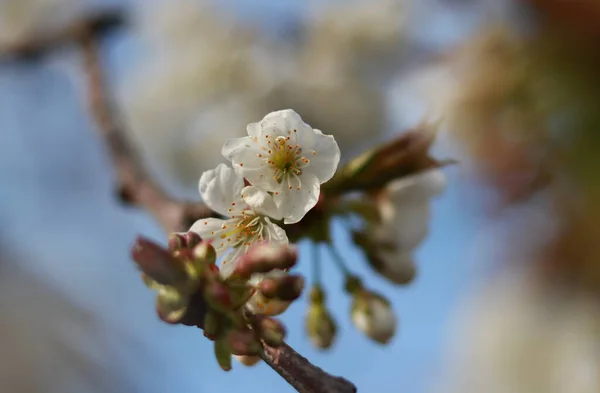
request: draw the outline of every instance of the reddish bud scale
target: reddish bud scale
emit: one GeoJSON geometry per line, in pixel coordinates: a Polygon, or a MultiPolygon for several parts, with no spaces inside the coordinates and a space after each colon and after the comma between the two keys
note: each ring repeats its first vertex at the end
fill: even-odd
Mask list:
{"type": "Polygon", "coordinates": [[[169,236],[168,243],[168,251],[173,252],[183,248],[185,245],[185,240],[183,236],[183,235],[175,233],[174,233],[169,236]]]}
{"type": "Polygon", "coordinates": [[[141,270],[148,276],[157,282],[164,285],[178,285],[185,281],[187,278],[183,265],[172,256],[167,250],[155,243],[142,237],[138,237],[135,242],[131,250],[131,257],[141,270]]]}
{"type": "Polygon", "coordinates": [[[255,328],[259,333],[262,339],[269,345],[275,347],[281,346],[286,335],[286,330],[284,325],[278,320],[269,317],[261,316],[257,317],[254,324],[255,328]]]}
{"type": "Polygon", "coordinates": [[[257,342],[253,332],[249,330],[244,328],[243,330],[232,330],[228,333],[227,337],[227,341],[230,347],[232,354],[239,355],[256,355],[259,350],[259,343],[257,342]]]}
{"type": "Polygon", "coordinates": [[[231,297],[227,288],[222,284],[218,282],[211,282],[206,289],[205,294],[209,302],[221,307],[228,309],[231,307],[231,297]]]}
{"type": "Polygon", "coordinates": [[[271,278],[264,278],[259,284],[258,288],[265,298],[270,299],[274,298],[286,301],[292,301],[297,299],[301,294],[304,287],[304,280],[301,276],[289,275],[284,275],[286,276],[271,278]]]}
{"type": "Polygon", "coordinates": [[[255,273],[267,273],[275,269],[286,270],[294,266],[297,259],[297,252],[294,246],[284,245],[259,244],[251,247],[247,253],[242,257],[234,273],[239,276],[244,278],[248,278],[255,273]]]}
{"type": "Polygon", "coordinates": [[[193,232],[188,232],[183,236],[185,240],[185,246],[187,249],[191,249],[198,245],[202,240],[201,238],[197,233],[193,232]]]}

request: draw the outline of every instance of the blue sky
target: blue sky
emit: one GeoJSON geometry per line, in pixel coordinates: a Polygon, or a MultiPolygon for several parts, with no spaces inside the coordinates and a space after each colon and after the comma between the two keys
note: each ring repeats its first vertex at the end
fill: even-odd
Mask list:
{"type": "MultiPolygon", "coordinates": [[[[107,374],[121,369],[131,381],[133,391],[153,392],[232,392],[243,386],[246,393],[291,392],[291,388],[264,364],[250,369],[239,366],[229,373],[221,372],[213,358],[211,344],[196,329],[167,326],[156,319],[153,312],[152,295],[141,283],[127,253],[134,236],[139,233],[161,240],[161,232],[144,213],[121,208],[112,199],[110,166],[85,111],[80,89],[72,73],[74,53],[66,49],[37,66],[0,65],[0,217],[3,223],[2,237],[19,256],[19,264],[96,316],[102,344],[93,340],[88,332],[64,335],[79,351],[93,357],[107,374]],[[30,241],[33,232],[36,240],[30,241]]],[[[294,348],[327,371],[350,378],[362,392],[423,392],[440,370],[440,356],[453,309],[476,273],[474,265],[467,263],[469,250],[480,223],[464,202],[466,193],[456,167],[445,170],[450,180],[447,191],[434,202],[430,236],[418,251],[419,276],[411,286],[400,288],[392,286],[369,272],[360,256],[349,242],[342,226],[337,224],[334,230],[336,243],[353,270],[366,276],[366,284],[390,297],[400,320],[399,333],[388,347],[382,347],[372,343],[355,331],[348,320],[349,299],[341,292],[341,275],[325,257],[323,278],[330,289],[328,303],[341,327],[337,343],[331,351],[323,353],[312,349],[303,334],[304,299],[295,303],[283,317],[289,329],[289,342],[294,348]]],[[[126,44],[115,42],[111,51],[117,76],[126,65],[126,44]]],[[[60,381],[65,391],[83,392],[74,375],[72,381],[60,381]]],[[[305,245],[301,245],[300,273],[308,273],[309,265],[305,245]]]]}

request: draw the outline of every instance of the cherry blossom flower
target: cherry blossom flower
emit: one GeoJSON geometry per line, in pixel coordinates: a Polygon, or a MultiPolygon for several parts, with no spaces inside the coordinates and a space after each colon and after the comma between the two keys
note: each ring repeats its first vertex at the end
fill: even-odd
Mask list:
{"type": "Polygon", "coordinates": [[[235,266],[235,262],[254,243],[264,241],[276,244],[287,244],[288,240],[284,230],[271,222],[269,218],[282,219],[271,196],[263,190],[254,186],[244,187],[244,180],[231,168],[224,164],[220,164],[213,170],[205,172],[200,178],[199,187],[200,193],[205,203],[213,210],[229,218],[226,219],[208,218],[201,219],[194,223],[189,230],[199,234],[203,239],[211,242],[221,260],[221,273],[226,277],[230,275],[235,266]]]}
{"type": "Polygon", "coordinates": [[[231,161],[236,172],[245,178],[253,185],[273,193],[273,198],[283,217],[286,224],[297,223],[318,202],[321,184],[331,179],[336,170],[340,160],[340,150],[333,136],[324,134],[304,123],[298,114],[290,109],[269,113],[260,122],[249,124],[247,128],[248,137],[229,139],[223,147],[222,154],[231,161]]]}

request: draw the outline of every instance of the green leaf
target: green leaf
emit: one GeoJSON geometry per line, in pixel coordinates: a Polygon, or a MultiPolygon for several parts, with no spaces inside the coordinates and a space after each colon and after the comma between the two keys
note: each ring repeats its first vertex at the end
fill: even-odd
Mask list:
{"type": "Polygon", "coordinates": [[[214,350],[217,361],[220,367],[225,371],[231,371],[231,352],[228,345],[226,341],[221,339],[216,341],[214,345],[214,350]]]}

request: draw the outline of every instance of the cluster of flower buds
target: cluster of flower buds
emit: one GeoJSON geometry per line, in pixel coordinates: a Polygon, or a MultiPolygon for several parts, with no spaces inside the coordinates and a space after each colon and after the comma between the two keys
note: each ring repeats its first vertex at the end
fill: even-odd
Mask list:
{"type": "Polygon", "coordinates": [[[138,238],[132,249],[132,257],[142,272],[142,279],[146,285],[157,292],[156,308],[159,316],[163,321],[173,324],[183,324],[202,328],[206,337],[215,342],[215,355],[223,370],[230,370],[232,355],[244,364],[256,364],[262,349],[261,342],[274,347],[280,346],[285,336],[285,329],[281,323],[267,315],[254,315],[247,312],[261,304],[266,308],[274,308],[273,302],[285,303],[285,307],[301,295],[303,283],[300,277],[287,275],[284,271],[295,265],[297,256],[295,249],[287,245],[255,244],[240,260],[232,274],[225,278],[219,268],[215,265],[216,253],[209,241],[203,241],[194,231],[183,234],[172,234],[166,249],[144,238],[138,238]],[[265,276],[254,285],[249,277],[265,276]]]}
{"type": "MultiPolygon", "coordinates": [[[[230,370],[232,357],[246,365],[257,364],[265,345],[276,347],[281,345],[285,336],[284,326],[273,317],[282,313],[301,295],[305,283],[301,276],[287,273],[297,260],[297,250],[288,242],[305,238],[331,246],[329,221],[336,216],[360,216],[365,226],[359,230],[353,227],[353,240],[364,252],[373,269],[396,283],[406,284],[416,275],[411,252],[426,237],[429,212],[428,200],[443,189],[444,177],[436,168],[445,165],[429,156],[428,151],[435,134],[431,129],[414,130],[383,146],[371,150],[349,162],[336,174],[341,153],[334,138],[304,123],[297,113],[290,109],[270,113],[259,122],[248,124],[246,137],[227,140],[222,149],[223,156],[230,162],[203,173],[199,181],[199,192],[205,204],[221,217],[199,218],[185,234],[172,234],[167,250],[145,239],[138,239],[131,254],[143,273],[144,282],[157,292],[156,306],[159,317],[169,323],[179,323],[202,328],[206,337],[214,342],[215,355],[223,370],[230,370]],[[361,194],[362,199],[350,199],[356,192],[361,194]]],[[[351,274],[338,254],[335,258],[346,276],[346,291],[352,296],[351,319],[356,328],[376,342],[386,344],[396,331],[396,319],[388,301],[378,294],[364,288],[360,280],[351,274]]],[[[331,348],[336,336],[337,325],[325,305],[325,294],[317,281],[311,289],[305,323],[308,338],[318,349],[331,348]]]]}

